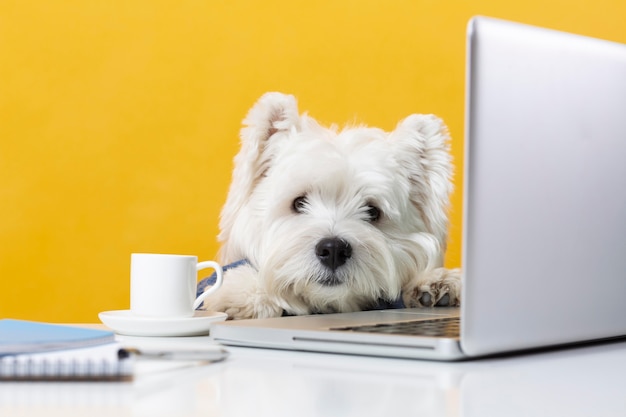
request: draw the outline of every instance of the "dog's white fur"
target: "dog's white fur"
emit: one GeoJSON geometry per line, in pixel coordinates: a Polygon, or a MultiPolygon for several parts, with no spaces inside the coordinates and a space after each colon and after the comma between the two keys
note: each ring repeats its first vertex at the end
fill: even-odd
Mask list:
{"type": "Polygon", "coordinates": [[[447,129],[439,118],[431,115],[412,115],[402,120],[391,133],[369,127],[325,128],[305,114],[300,115],[294,96],[268,92],[260,98],[247,115],[241,134],[241,149],[236,157],[231,187],[221,215],[219,239],[221,243],[220,260],[224,265],[245,258],[249,263],[226,272],[223,287],[205,302],[205,309],[225,312],[232,318],[275,317],[285,313],[298,315],[316,313],[356,311],[374,307],[380,299],[393,300],[402,295],[406,306],[436,305],[447,294],[450,306],[460,303],[460,272],[442,268],[447,236],[449,199],[452,169],[447,129]],[[319,241],[326,238],[338,238],[350,245],[351,252],[345,255],[345,263],[333,270],[322,263],[315,249],[319,241]]]}

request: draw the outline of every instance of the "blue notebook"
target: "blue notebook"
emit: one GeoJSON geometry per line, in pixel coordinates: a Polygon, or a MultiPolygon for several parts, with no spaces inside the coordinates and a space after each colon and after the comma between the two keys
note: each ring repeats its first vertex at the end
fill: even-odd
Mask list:
{"type": "Polygon", "coordinates": [[[89,347],[114,342],[115,338],[114,333],[110,331],[44,323],[9,319],[0,319],[0,356],[12,355],[89,347]]]}

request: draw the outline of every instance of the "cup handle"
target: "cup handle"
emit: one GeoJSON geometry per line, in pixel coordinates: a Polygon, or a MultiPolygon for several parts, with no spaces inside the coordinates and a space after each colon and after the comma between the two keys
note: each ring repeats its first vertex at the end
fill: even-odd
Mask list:
{"type": "Polygon", "coordinates": [[[221,266],[217,262],[211,261],[205,261],[197,264],[197,271],[204,269],[210,268],[214,269],[216,276],[216,280],[214,284],[195,299],[193,306],[193,310],[197,309],[207,297],[216,291],[221,287],[223,280],[223,270],[221,266]]]}

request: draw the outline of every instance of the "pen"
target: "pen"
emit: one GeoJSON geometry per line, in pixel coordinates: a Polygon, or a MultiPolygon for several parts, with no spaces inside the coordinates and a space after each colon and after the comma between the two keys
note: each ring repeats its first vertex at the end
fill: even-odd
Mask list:
{"type": "Polygon", "coordinates": [[[158,359],[180,361],[198,361],[215,362],[223,360],[229,355],[229,352],[222,348],[206,349],[186,349],[164,350],[147,350],[128,347],[119,349],[118,354],[119,359],[125,359],[131,357],[136,357],[142,359],[158,359]]]}

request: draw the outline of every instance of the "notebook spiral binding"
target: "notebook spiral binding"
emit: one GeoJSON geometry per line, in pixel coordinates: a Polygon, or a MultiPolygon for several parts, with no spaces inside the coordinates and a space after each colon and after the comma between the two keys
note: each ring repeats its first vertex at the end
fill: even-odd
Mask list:
{"type": "Polygon", "coordinates": [[[84,358],[70,359],[54,359],[11,356],[0,357],[0,381],[124,381],[132,379],[132,360],[128,359],[117,360],[84,358]]]}

